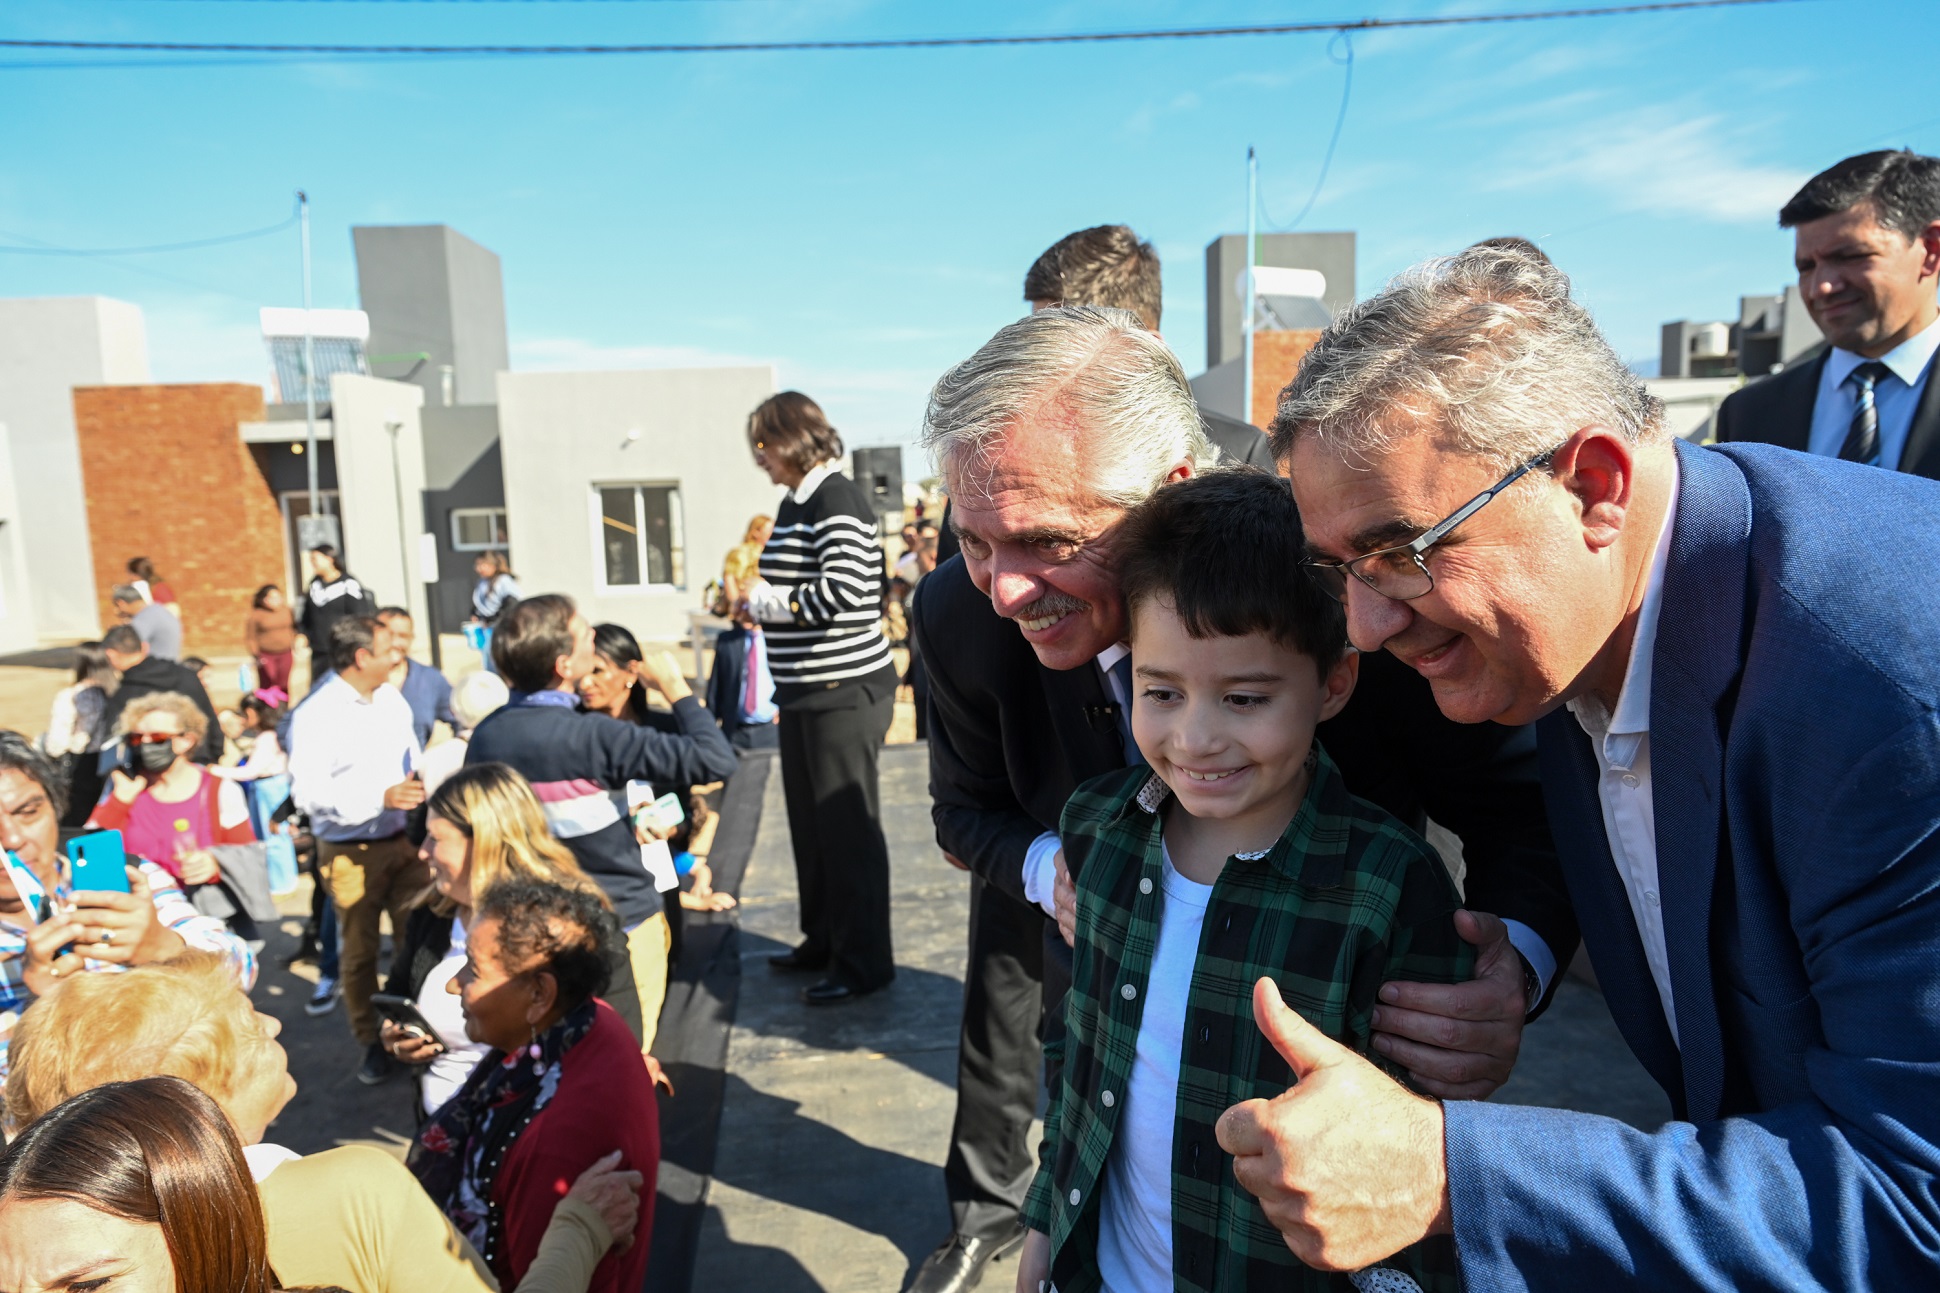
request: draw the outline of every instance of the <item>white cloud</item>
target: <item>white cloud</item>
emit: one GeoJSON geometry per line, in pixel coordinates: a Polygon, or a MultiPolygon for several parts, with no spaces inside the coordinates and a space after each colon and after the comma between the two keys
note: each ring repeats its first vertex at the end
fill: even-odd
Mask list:
{"type": "Polygon", "coordinates": [[[1693,216],[1725,223],[1771,222],[1777,210],[1807,178],[1807,172],[1749,162],[1742,138],[1720,115],[1683,116],[1668,108],[1654,108],[1599,122],[1594,115],[1567,132],[1544,132],[1531,141],[1526,169],[1504,178],[1494,187],[1519,188],[1551,183],[1558,177],[1572,178],[1603,191],[1616,208],[1672,216],[1693,216]]]}

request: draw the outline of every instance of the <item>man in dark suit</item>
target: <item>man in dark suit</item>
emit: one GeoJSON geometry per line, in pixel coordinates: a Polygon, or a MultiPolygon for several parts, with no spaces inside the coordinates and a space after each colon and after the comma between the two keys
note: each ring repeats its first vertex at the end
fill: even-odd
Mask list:
{"type": "Polygon", "coordinates": [[[1717,412],[1717,442],[1759,442],[1940,478],[1940,383],[1931,378],[1940,337],[1936,284],[1940,284],[1940,159],[1903,151],[1878,151],[1848,158],[1811,179],[1780,211],[1780,225],[1795,231],[1795,256],[1803,304],[1830,344],[1819,356],[1753,383],[1726,399],[1717,412]]]}
{"type": "Polygon", "coordinates": [[[1537,725],[1549,813],[1586,946],[1619,1029],[1670,1099],[1674,1120],[1653,1134],[1586,1113],[1415,1097],[1259,991],[1255,1018],[1299,1079],[1285,1095],[1228,1109],[1217,1130],[1235,1171],[1304,1261],[1329,1270],[1355,1270],[1429,1234],[1453,1232],[1469,1289],[1899,1289],[1940,1283],[1940,959],[1932,951],[1940,907],[1940,598],[1940,488],[1925,480],[1752,444],[1703,449],[1680,442],[1553,266],[1515,250],[1475,248],[1403,276],[1329,328],[1280,402],[1274,440],[1287,459],[1318,573],[1340,588],[1355,645],[1392,654],[1428,677],[1442,711],[1462,721],[1537,725]],[[1484,301],[1493,326],[1480,336],[1470,322],[1484,301]]]}
{"type": "MultiPolygon", "coordinates": [[[[1182,369],[1157,337],[1113,312],[1044,309],[1010,326],[937,385],[925,432],[949,482],[962,553],[925,580],[914,603],[913,629],[931,678],[932,808],[941,847],[973,872],[971,941],[958,1079],[958,1109],[946,1171],[954,1233],[919,1269],[912,1291],[950,1293],[973,1286],[987,1261],[1017,1237],[1017,1212],[1035,1166],[1026,1144],[1037,1096],[1039,1013],[1060,1003],[1069,980],[1068,950],[1049,921],[1061,849],[1056,833],[1064,801],[1078,784],[1139,757],[1129,735],[1125,617],[1111,558],[1111,529],[1128,506],[1163,482],[1197,472],[1210,458],[1182,369]]],[[[1460,986],[1402,985],[1380,1010],[1381,1047],[1441,1095],[1483,1097],[1508,1076],[1524,1020],[1574,950],[1577,935],[1546,830],[1533,747],[1525,732],[1459,725],[1441,717],[1426,684],[1392,659],[1369,658],[1350,706],[1319,733],[1351,787],[1421,828],[1431,816],[1462,839],[1475,912],[1462,918],[1466,935],[1483,947],[1477,980],[1460,986]],[[1445,1028],[1447,1048],[1425,1044],[1445,1028]]]]}

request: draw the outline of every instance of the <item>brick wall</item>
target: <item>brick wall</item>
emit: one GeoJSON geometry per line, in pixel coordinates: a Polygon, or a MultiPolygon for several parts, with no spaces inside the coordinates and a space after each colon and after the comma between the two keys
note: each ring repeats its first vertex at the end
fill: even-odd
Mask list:
{"type": "Polygon", "coordinates": [[[1275,415],[1279,393],[1295,378],[1301,361],[1322,335],[1318,329],[1255,331],[1253,385],[1250,422],[1262,428],[1267,428],[1275,415]]]}
{"type": "Polygon", "coordinates": [[[286,566],[282,519],[276,497],[238,433],[239,422],[264,419],[264,393],[255,386],[227,383],[75,388],[74,402],[97,594],[104,626],[117,622],[109,597],[114,584],[127,581],[125,562],[145,554],[177,594],[183,613],[186,650],[203,655],[240,654],[244,618],[254,591],[265,583],[284,583],[286,566]]]}

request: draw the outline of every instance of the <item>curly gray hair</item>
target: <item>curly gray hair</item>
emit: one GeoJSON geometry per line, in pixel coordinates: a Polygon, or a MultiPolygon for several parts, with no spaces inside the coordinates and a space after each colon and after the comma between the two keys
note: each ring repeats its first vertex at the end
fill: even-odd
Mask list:
{"type": "Polygon", "coordinates": [[[1003,328],[973,355],[947,372],[932,389],[925,417],[924,443],[940,467],[962,473],[992,462],[1018,419],[1042,409],[1060,408],[1087,431],[1086,460],[1096,496],[1122,507],[1133,506],[1151,495],[1181,461],[1191,461],[1197,470],[1211,465],[1212,454],[1186,374],[1174,354],[1130,312],[1096,307],[1042,309],[1003,328]]]}
{"type": "Polygon", "coordinates": [[[1635,444],[1667,438],[1661,406],[1600,334],[1589,311],[1571,296],[1571,281],[1537,250],[1495,241],[1414,267],[1330,324],[1281,397],[1270,431],[1276,456],[1284,461],[1299,438],[1312,435],[1344,455],[1367,455],[1419,430],[1436,429],[1457,451],[1492,459],[1505,470],[1540,454],[1585,425],[1605,425],[1635,444]]]}

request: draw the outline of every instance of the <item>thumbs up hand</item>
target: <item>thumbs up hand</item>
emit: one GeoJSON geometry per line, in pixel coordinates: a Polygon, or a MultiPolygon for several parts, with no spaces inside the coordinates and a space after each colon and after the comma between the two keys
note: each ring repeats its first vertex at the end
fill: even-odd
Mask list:
{"type": "Polygon", "coordinates": [[[1323,1035],[1285,1004],[1274,981],[1263,977],[1254,985],[1253,1008],[1257,1027],[1293,1069],[1297,1085],[1271,1100],[1252,1099],[1226,1110],[1215,1127],[1218,1143],[1233,1156],[1236,1181],[1255,1198],[1295,1255],[1315,1269],[1349,1272],[1385,1258],[1428,1235],[1450,1230],[1441,1106],[1411,1094],[1358,1055],[1323,1035]]]}

